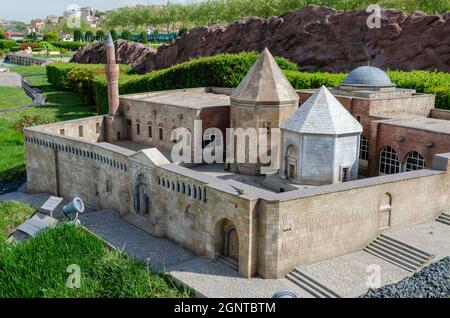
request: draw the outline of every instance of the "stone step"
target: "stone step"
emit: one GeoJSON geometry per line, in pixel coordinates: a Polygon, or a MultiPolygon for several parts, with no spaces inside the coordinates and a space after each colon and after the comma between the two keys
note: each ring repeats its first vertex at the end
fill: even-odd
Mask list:
{"type": "Polygon", "coordinates": [[[427,255],[419,253],[418,252],[407,247],[402,246],[388,240],[382,237],[380,237],[375,241],[372,243],[379,244],[385,246],[394,251],[396,251],[400,254],[408,258],[409,259],[414,260],[419,263],[425,262],[429,260],[432,256],[433,255],[427,255]]]}
{"type": "Polygon", "coordinates": [[[377,239],[370,243],[367,247],[363,249],[366,252],[383,259],[410,272],[415,272],[423,267],[434,255],[421,250],[385,235],[381,234],[377,239]]]}
{"type": "Polygon", "coordinates": [[[436,220],[437,221],[444,224],[449,225],[450,225],[450,215],[444,213],[440,215],[436,220]]]}
{"type": "Polygon", "coordinates": [[[416,258],[414,255],[409,254],[406,252],[398,249],[397,247],[393,246],[387,245],[383,242],[379,241],[375,241],[369,245],[403,261],[414,266],[419,267],[420,267],[422,263],[426,260],[416,258]]]}
{"type": "Polygon", "coordinates": [[[229,267],[237,271],[239,270],[238,261],[230,257],[222,255],[218,255],[220,256],[216,259],[219,261],[229,267]]]}
{"type": "Polygon", "coordinates": [[[313,279],[304,273],[298,268],[294,268],[293,270],[286,275],[286,278],[300,287],[312,295],[317,298],[340,298],[340,296],[336,293],[322,284],[313,279]]]}

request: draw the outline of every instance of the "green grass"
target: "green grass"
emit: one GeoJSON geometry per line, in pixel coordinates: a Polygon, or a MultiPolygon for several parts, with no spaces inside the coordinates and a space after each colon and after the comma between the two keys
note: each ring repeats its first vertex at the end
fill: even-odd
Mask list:
{"type": "MultiPolygon", "coordinates": [[[[4,241],[0,241],[0,298],[11,297],[17,298],[28,297],[36,298],[49,297],[63,298],[68,297],[99,297],[103,298],[116,297],[138,298],[149,297],[189,297],[193,295],[191,291],[176,285],[165,275],[154,274],[148,271],[144,263],[133,261],[123,254],[116,251],[107,249],[104,243],[96,237],[81,228],[66,224],[52,229],[47,230],[35,238],[12,245],[7,245],[4,241]],[[81,273],[80,288],[68,288],[66,284],[70,274],[67,270],[68,266],[74,264],[78,265],[81,273]]],[[[21,223],[33,213],[34,209],[24,204],[16,202],[0,203],[0,234],[3,239],[14,227],[21,223]]]]}
{"type": "Polygon", "coordinates": [[[35,209],[28,205],[20,202],[8,201],[10,202],[0,202],[0,246],[5,243],[8,236],[13,233],[15,228],[22,223],[32,215],[35,211],[35,209]]]}
{"type": "Polygon", "coordinates": [[[13,107],[23,106],[27,105],[31,103],[31,99],[25,94],[24,90],[20,87],[10,87],[0,86],[0,109],[15,108],[13,107]]]}
{"type": "MultiPolygon", "coordinates": [[[[78,96],[70,92],[57,90],[48,83],[46,75],[28,76],[29,82],[44,92],[47,98],[47,102],[45,107],[37,108],[32,108],[0,114],[0,184],[14,180],[24,175],[25,171],[25,161],[23,145],[23,133],[14,129],[13,125],[21,119],[24,115],[31,116],[38,115],[40,119],[50,122],[61,121],[90,116],[95,114],[95,107],[85,105],[78,96]]],[[[22,66],[12,68],[12,70],[23,74],[45,74],[45,67],[35,66],[26,67],[22,66]]]]}

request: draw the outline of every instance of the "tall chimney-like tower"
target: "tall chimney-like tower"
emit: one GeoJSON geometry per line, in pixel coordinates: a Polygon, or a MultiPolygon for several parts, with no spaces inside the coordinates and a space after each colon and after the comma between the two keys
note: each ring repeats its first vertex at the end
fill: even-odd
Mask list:
{"type": "Polygon", "coordinates": [[[113,40],[111,35],[109,32],[108,37],[106,42],[106,46],[107,62],[105,66],[105,71],[107,80],[108,90],[108,97],[109,115],[114,116],[116,115],[119,105],[119,88],[118,84],[119,74],[119,66],[116,62],[115,48],[113,40]]]}

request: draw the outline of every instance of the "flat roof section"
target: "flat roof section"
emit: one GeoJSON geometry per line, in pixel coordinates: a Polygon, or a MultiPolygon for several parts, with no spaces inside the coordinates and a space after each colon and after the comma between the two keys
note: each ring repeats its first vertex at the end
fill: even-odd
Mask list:
{"type": "Polygon", "coordinates": [[[123,98],[130,100],[143,101],[151,103],[187,108],[197,109],[201,109],[215,107],[223,107],[230,106],[230,99],[229,95],[212,93],[205,90],[191,90],[178,90],[166,91],[151,93],[128,95],[120,96],[123,98]]]}
{"type": "Polygon", "coordinates": [[[399,118],[384,120],[379,121],[380,123],[393,126],[409,128],[443,134],[450,134],[450,121],[438,119],[430,118],[418,117],[420,118],[399,118]]]}

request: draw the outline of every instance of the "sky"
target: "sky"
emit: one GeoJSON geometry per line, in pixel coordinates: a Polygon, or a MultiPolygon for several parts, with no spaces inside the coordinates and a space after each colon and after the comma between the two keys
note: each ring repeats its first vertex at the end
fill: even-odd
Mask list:
{"type": "MultiPolygon", "coordinates": [[[[112,9],[124,6],[139,4],[163,4],[167,2],[167,0],[0,0],[0,19],[17,20],[28,23],[32,18],[44,18],[50,14],[61,16],[68,6],[75,4],[81,6],[89,6],[99,10],[103,10],[112,9]]],[[[193,2],[188,0],[173,0],[170,2],[180,2],[182,3],[193,2]]]]}

